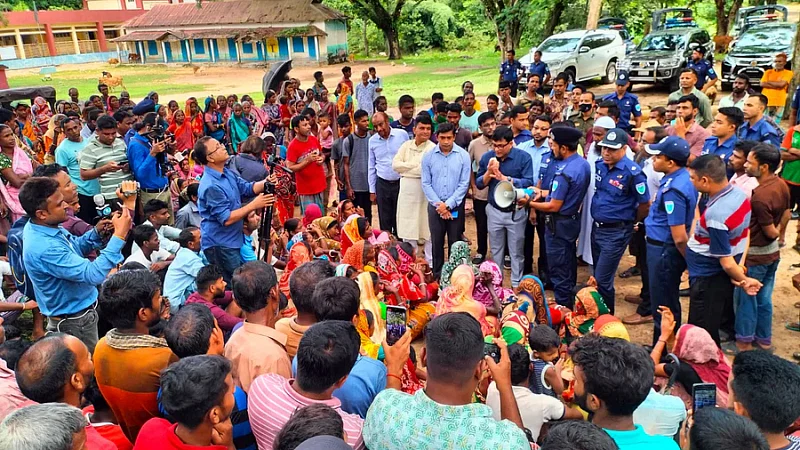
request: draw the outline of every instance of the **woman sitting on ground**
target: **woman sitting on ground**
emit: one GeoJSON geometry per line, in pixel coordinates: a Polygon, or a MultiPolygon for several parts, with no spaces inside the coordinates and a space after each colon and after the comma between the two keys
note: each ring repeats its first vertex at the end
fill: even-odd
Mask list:
{"type": "MultiPolygon", "coordinates": [[[[474,274],[471,266],[465,264],[457,267],[452,273],[450,279],[450,285],[444,288],[437,303],[435,315],[437,316],[452,312],[466,312],[473,316],[480,324],[484,336],[494,335],[499,327],[492,326],[487,320],[486,309],[483,304],[476,301],[472,298],[472,294],[474,287],[474,274]]],[[[496,316],[494,319],[494,324],[498,325],[496,316]]]]}
{"type": "Polygon", "coordinates": [[[372,228],[366,218],[354,215],[351,215],[344,223],[341,236],[341,249],[344,254],[346,254],[349,248],[353,245],[368,238],[372,233],[372,228]]]}
{"type": "MultiPolygon", "coordinates": [[[[386,294],[384,300],[387,305],[401,306],[407,309],[407,325],[412,334],[412,339],[416,339],[422,332],[426,324],[430,321],[436,306],[427,302],[427,291],[424,283],[415,283],[410,277],[411,273],[421,280],[423,275],[417,269],[413,269],[407,259],[404,265],[400,257],[396,244],[388,250],[381,250],[377,256],[377,268],[381,281],[385,287],[386,294]],[[404,267],[403,269],[398,268],[398,263],[404,267]]],[[[404,255],[407,255],[406,251],[402,250],[404,255]]]]}

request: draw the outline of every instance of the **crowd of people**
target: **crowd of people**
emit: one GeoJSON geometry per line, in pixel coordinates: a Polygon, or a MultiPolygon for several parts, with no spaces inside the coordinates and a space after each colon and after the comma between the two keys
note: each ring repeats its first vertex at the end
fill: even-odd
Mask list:
{"type": "Polygon", "coordinates": [[[500,68],[497,92],[479,101],[469,80],[452,102],[433,92],[429,108],[406,93],[396,100],[400,118],[390,117],[381,77],[371,67],[355,82],[348,66],[334,86],[318,71],[310,89],[289,77],[258,106],[250,96],[225,95],[161,104],[155,91],[135,104],[126,92],[114,97],[104,84],[84,103],[75,88],[51,110],[43,98],[0,110],[0,243],[7,255],[0,269],[13,277],[12,293],[0,306],[0,448],[33,450],[104,449],[516,449],[800,449],[800,375],[800,367],[773,354],[772,295],[787,227],[800,201],[800,127],[782,131],[774,104],[785,102],[789,84],[766,80],[759,94],[742,74],[717,108],[705,93],[714,86],[713,71],[685,68],[667,104],[643,110],[625,72],[619,72],[613,92],[601,97],[562,73],[552,76],[537,52],[524,92],[516,93],[521,69],[511,50],[500,68]],[[623,298],[638,305],[636,314],[617,318],[615,279],[627,248],[638,262],[621,277],[641,277],[642,294],[623,298]],[[653,323],[652,343],[632,343],[627,327],[653,323]],[[590,266],[590,280],[578,285],[578,264],[590,266]],[[475,216],[474,246],[466,231],[466,216],[475,216]],[[21,330],[20,316],[32,310],[31,330],[21,330]],[[681,295],[689,296],[688,322],[683,323],[681,295]],[[688,270],[689,292],[679,289],[688,270]]]}

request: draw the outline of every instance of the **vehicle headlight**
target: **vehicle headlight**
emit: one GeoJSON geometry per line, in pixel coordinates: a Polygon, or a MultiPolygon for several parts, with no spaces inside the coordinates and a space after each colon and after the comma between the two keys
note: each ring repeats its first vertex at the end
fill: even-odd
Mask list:
{"type": "Polygon", "coordinates": [[[679,56],[675,56],[668,58],[667,58],[660,60],[660,66],[663,67],[667,68],[671,68],[679,66],[682,60],[682,57],[678,55],[679,56]]]}
{"type": "Polygon", "coordinates": [[[627,59],[623,59],[622,61],[618,63],[618,69],[621,70],[626,70],[626,71],[630,69],[632,62],[631,60],[627,59]]]}

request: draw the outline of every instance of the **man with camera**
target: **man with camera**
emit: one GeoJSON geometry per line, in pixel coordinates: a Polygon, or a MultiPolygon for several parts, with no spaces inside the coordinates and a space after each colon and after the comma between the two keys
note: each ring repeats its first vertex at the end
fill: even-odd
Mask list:
{"type": "Polygon", "coordinates": [[[131,225],[130,209],[134,208],[136,196],[125,197],[122,192],[136,190],[131,181],[123,182],[116,192],[125,207],[108,219],[100,220],[94,229],[77,238],[65,230],[60,225],[67,220],[67,206],[58,182],[53,178],[32,177],[23,184],[19,195],[20,203],[30,219],[23,231],[24,246],[23,255],[26,275],[31,279],[40,311],[48,318],[47,331],[52,332],[64,332],[80,338],[92,353],[98,340],[97,315],[96,309],[98,292],[97,288],[105,279],[111,270],[124,260],[121,252],[131,225]],[[90,261],[83,256],[94,250],[102,248],[94,261],[90,261]]]}
{"type": "Polygon", "coordinates": [[[153,199],[164,201],[168,205],[169,223],[174,223],[174,213],[172,209],[168,178],[171,167],[168,162],[166,153],[174,142],[172,138],[165,135],[165,131],[158,123],[158,115],[154,112],[144,114],[142,121],[134,124],[133,129],[138,132],[130,139],[127,151],[127,155],[131,170],[135,179],[140,183],[140,201],[142,205],[153,199]]]}

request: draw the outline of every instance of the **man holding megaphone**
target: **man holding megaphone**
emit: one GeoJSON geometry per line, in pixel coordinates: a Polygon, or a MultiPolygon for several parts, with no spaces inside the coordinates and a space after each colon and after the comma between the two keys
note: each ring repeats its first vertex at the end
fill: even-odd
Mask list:
{"type": "Polygon", "coordinates": [[[522,190],[533,185],[532,159],[526,152],[514,147],[514,137],[511,128],[503,126],[496,129],[491,137],[494,149],[485,153],[481,159],[475,182],[479,189],[489,186],[488,204],[486,208],[488,235],[494,262],[500,267],[502,266],[507,241],[511,260],[512,274],[511,278],[512,286],[516,288],[523,276],[524,254],[524,235],[528,213],[516,211],[516,201],[518,196],[525,196],[524,192],[519,194],[515,188],[522,190]]]}

